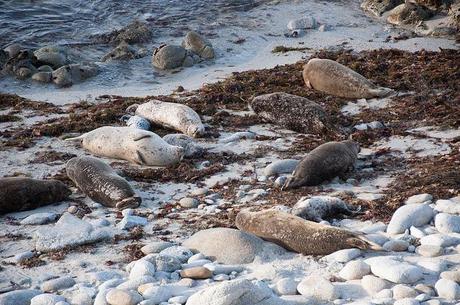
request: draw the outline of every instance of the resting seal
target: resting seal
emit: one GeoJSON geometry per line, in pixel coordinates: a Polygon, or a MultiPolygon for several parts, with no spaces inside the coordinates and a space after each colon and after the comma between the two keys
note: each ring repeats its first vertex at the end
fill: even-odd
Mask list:
{"type": "Polygon", "coordinates": [[[391,93],[394,90],[387,88],[379,87],[374,84],[361,75],[347,67],[332,60],[315,58],[310,60],[304,67],[303,74],[304,81],[308,87],[324,92],[328,94],[340,97],[355,99],[363,98],[384,97],[391,93]]]}
{"type": "Polygon", "coordinates": [[[370,249],[375,250],[381,250],[381,247],[368,240],[362,235],[351,231],[317,223],[305,220],[301,218],[281,211],[271,210],[267,210],[259,212],[251,212],[243,209],[236,217],[235,224],[240,230],[251,233],[264,239],[275,243],[289,250],[307,255],[327,255],[339,250],[351,248],[358,248],[364,250],[370,249]]]}
{"type": "Polygon", "coordinates": [[[266,121],[297,132],[306,133],[318,134],[322,135],[330,133],[334,129],[327,115],[321,106],[314,102],[306,98],[282,92],[275,92],[277,93],[266,94],[255,97],[250,103],[250,107],[255,113],[266,121]]]}
{"type": "Polygon", "coordinates": [[[327,218],[331,217],[335,215],[353,215],[359,213],[359,209],[355,210],[351,209],[344,201],[339,198],[328,196],[316,196],[309,198],[303,197],[294,205],[292,209],[291,214],[302,218],[308,220],[316,222],[320,222],[327,218]]]}
{"type": "Polygon", "coordinates": [[[104,126],[96,129],[75,138],[65,139],[68,141],[81,141],[82,146],[86,149],[97,155],[103,156],[111,158],[127,160],[137,164],[151,166],[168,166],[180,162],[184,155],[184,148],[171,145],[167,143],[160,137],[154,133],[149,131],[128,127],[116,127],[104,126]]]}
{"type": "Polygon", "coordinates": [[[43,206],[59,202],[68,198],[71,193],[70,189],[60,181],[56,180],[41,180],[24,177],[11,177],[9,178],[0,178],[0,214],[34,209],[43,206]]]}
{"type": "Polygon", "coordinates": [[[106,163],[96,158],[92,157],[83,156],[73,158],[68,161],[66,165],[66,171],[67,175],[76,185],[81,191],[94,201],[108,207],[115,207],[119,209],[132,208],[137,208],[141,202],[141,198],[137,196],[129,183],[124,178],[120,176],[106,163]]]}
{"type": "Polygon", "coordinates": [[[321,184],[324,180],[329,180],[337,176],[341,176],[354,167],[359,149],[359,144],[350,140],[339,142],[330,142],[320,145],[309,153],[299,162],[292,175],[286,182],[282,189],[290,189],[305,186],[313,186],[321,184]]]}
{"type": "Polygon", "coordinates": [[[176,130],[192,137],[196,137],[204,134],[205,129],[199,116],[193,109],[185,105],[177,103],[164,102],[157,100],[152,100],[138,106],[135,112],[136,115],[143,117],[150,121],[152,123],[176,130]]]}

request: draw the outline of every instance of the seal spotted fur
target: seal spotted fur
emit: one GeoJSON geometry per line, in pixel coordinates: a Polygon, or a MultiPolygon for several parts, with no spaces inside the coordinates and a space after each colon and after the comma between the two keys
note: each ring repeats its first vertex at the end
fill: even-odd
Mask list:
{"type": "Polygon", "coordinates": [[[309,153],[299,162],[292,175],[286,182],[283,187],[284,190],[305,186],[313,186],[321,184],[323,181],[331,179],[337,176],[341,176],[348,171],[353,168],[356,161],[359,150],[359,146],[356,142],[349,140],[345,141],[339,142],[330,142],[320,145],[309,153]]]}
{"type": "Polygon", "coordinates": [[[363,235],[351,231],[317,223],[305,220],[299,217],[281,211],[273,210],[268,210],[257,212],[253,212],[246,210],[242,210],[237,216],[235,222],[236,226],[241,230],[255,235],[264,239],[275,243],[289,250],[307,255],[327,255],[339,250],[351,248],[358,248],[364,250],[381,250],[381,247],[368,240],[363,235]]]}
{"type": "Polygon", "coordinates": [[[137,208],[141,202],[141,198],[137,196],[129,183],[115,172],[108,164],[96,158],[92,157],[83,156],[73,158],[68,161],[66,165],[66,171],[67,175],[76,185],[81,191],[94,201],[108,207],[115,207],[119,209],[132,208],[137,208]]]}
{"type": "Polygon", "coordinates": [[[391,93],[394,90],[387,88],[379,87],[374,84],[358,73],[345,66],[338,63],[332,60],[315,58],[310,60],[304,67],[303,74],[304,81],[308,87],[324,92],[328,94],[340,97],[355,99],[364,98],[384,97],[391,93]]]}
{"type": "Polygon", "coordinates": [[[9,177],[7,178],[0,178],[0,214],[34,209],[43,206],[59,202],[68,198],[71,193],[70,189],[63,183],[57,180],[41,180],[24,177],[9,177]]]}

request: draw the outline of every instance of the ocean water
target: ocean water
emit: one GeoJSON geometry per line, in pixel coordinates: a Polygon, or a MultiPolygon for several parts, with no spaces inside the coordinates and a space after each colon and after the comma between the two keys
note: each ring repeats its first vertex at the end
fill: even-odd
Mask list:
{"type": "Polygon", "coordinates": [[[38,47],[44,44],[76,44],[90,42],[92,35],[111,31],[126,25],[137,19],[146,21],[152,28],[156,37],[172,35],[176,36],[189,29],[193,26],[197,26],[204,30],[208,30],[228,15],[238,12],[246,12],[268,1],[265,0],[149,0],[29,0],[0,0],[0,41],[2,45],[14,43],[18,43],[26,47],[38,47]]]}

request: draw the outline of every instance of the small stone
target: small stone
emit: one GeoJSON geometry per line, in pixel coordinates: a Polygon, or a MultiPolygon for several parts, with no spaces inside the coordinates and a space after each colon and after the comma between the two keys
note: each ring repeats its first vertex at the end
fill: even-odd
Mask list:
{"type": "Polygon", "coordinates": [[[173,297],[169,299],[168,298],[168,303],[171,304],[185,304],[188,298],[188,296],[176,296],[174,297],[173,297]]]}
{"type": "Polygon", "coordinates": [[[182,207],[187,208],[195,208],[199,205],[199,201],[197,199],[193,198],[185,197],[187,198],[183,198],[179,201],[179,205],[182,207]]]}
{"type": "Polygon", "coordinates": [[[434,296],[435,294],[435,292],[433,288],[432,287],[425,284],[417,284],[414,288],[419,292],[427,294],[431,296],[434,296]]]}
{"type": "Polygon", "coordinates": [[[460,283],[460,270],[455,270],[457,271],[445,271],[440,274],[440,278],[449,280],[454,281],[458,283],[460,283]]]}
{"type": "Polygon", "coordinates": [[[172,246],[165,249],[160,252],[160,255],[168,255],[173,256],[180,260],[183,264],[184,263],[194,254],[188,248],[181,246],[172,246]]]}
{"type": "Polygon", "coordinates": [[[360,260],[356,260],[358,261],[351,261],[346,264],[343,269],[339,272],[339,276],[344,279],[347,280],[351,280],[360,279],[364,276],[370,273],[370,267],[364,262],[360,260]]]}
{"type": "Polygon", "coordinates": [[[412,226],[410,229],[410,234],[416,238],[420,238],[419,239],[427,235],[426,234],[426,233],[420,229],[416,227],[412,226]]]}
{"type": "Polygon", "coordinates": [[[32,75],[32,80],[43,83],[50,83],[52,79],[52,73],[50,72],[37,72],[32,75]]]}
{"type": "Polygon", "coordinates": [[[385,299],[390,298],[388,299],[393,299],[393,291],[390,289],[384,289],[382,290],[376,294],[375,293],[375,298],[380,299],[385,299]]]}
{"type": "Polygon", "coordinates": [[[441,199],[436,201],[435,210],[439,211],[440,212],[454,214],[460,214],[460,205],[456,202],[453,200],[445,200],[441,199]]]}
{"type": "Polygon", "coordinates": [[[427,245],[420,245],[416,250],[417,253],[425,257],[436,257],[442,255],[444,250],[443,249],[443,248],[439,246],[427,245]]]}
{"type": "Polygon", "coordinates": [[[352,248],[354,249],[345,249],[337,251],[324,257],[325,260],[329,262],[333,262],[346,263],[360,256],[361,255],[361,251],[360,249],[356,249],[352,248]]]}
{"type": "Polygon", "coordinates": [[[339,290],[331,283],[327,280],[319,276],[312,275],[307,277],[300,282],[297,287],[298,292],[303,295],[309,297],[315,298],[319,300],[326,301],[331,301],[339,298],[340,296],[339,290]]]}
{"type": "Polygon", "coordinates": [[[45,292],[54,292],[67,288],[74,286],[76,283],[74,279],[68,276],[64,277],[50,280],[43,283],[42,282],[41,289],[45,292]]]}
{"type": "Polygon", "coordinates": [[[209,189],[207,188],[198,188],[193,190],[192,190],[190,194],[193,196],[201,196],[206,195],[209,191],[209,189]]]}
{"type": "Polygon", "coordinates": [[[155,266],[151,263],[145,260],[140,260],[136,261],[133,267],[130,272],[129,279],[134,279],[139,278],[143,276],[152,276],[152,278],[155,274],[155,266]]]}
{"type": "Polygon", "coordinates": [[[409,246],[409,244],[407,241],[403,240],[390,240],[383,245],[383,248],[387,251],[401,252],[407,250],[409,246]]]}
{"type": "Polygon", "coordinates": [[[393,215],[387,228],[387,232],[391,234],[397,234],[404,233],[404,231],[412,226],[418,227],[429,223],[432,219],[434,215],[433,209],[427,204],[411,204],[409,205],[405,205],[397,209],[393,215]]]}
{"type": "Polygon", "coordinates": [[[408,204],[418,204],[428,202],[428,201],[431,202],[433,198],[433,196],[429,194],[426,193],[422,194],[414,195],[408,198],[405,203],[408,204]]]}
{"type": "Polygon", "coordinates": [[[138,226],[143,226],[147,225],[148,221],[147,218],[136,216],[130,215],[126,215],[117,225],[118,228],[125,230],[138,226]]]}
{"type": "Polygon", "coordinates": [[[188,262],[189,264],[194,262],[197,261],[205,260],[206,258],[206,256],[205,255],[201,253],[198,253],[193,255],[187,260],[187,264],[188,262]]]}
{"type": "Polygon", "coordinates": [[[438,231],[445,234],[450,233],[460,233],[460,216],[456,216],[446,213],[440,213],[435,216],[435,226],[438,231]]]}
{"type": "Polygon", "coordinates": [[[218,274],[214,276],[213,279],[215,281],[225,281],[229,280],[229,276],[226,274],[218,274]]]}
{"type": "Polygon", "coordinates": [[[194,267],[203,266],[206,264],[213,263],[210,260],[206,259],[202,259],[200,260],[196,260],[186,264],[183,264],[182,267],[184,269],[190,268],[194,267]]]}
{"type": "Polygon", "coordinates": [[[181,261],[177,258],[173,256],[167,255],[163,255],[159,254],[155,259],[155,264],[157,272],[158,271],[169,272],[173,272],[179,269],[181,269],[181,261]]]}
{"type": "Polygon", "coordinates": [[[152,242],[146,245],[141,248],[141,251],[146,255],[153,253],[158,253],[165,249],[170,247],[174,245],[173,243],[162,241],[158,241],[156,242],[152,242]]]}
{"type": "Polygon", "coordinates": [[[390,283],[387,281],[378,277],[371,275],[367,275],[362,278],[361,283],[364,289],[371,295],[373,295],[381,291],[381,290],[386,289],[390,287],[390,283]]]}
{"type": "Polygon", "coordinates": [[[27,289],[23,289],[21,290],[17,290],[8,292],[1,294],[0,295],[0,305],[30,305],[30,303],[31,299],[38,295],[42,294],[42,292],[38,290],[27,289]]]}
{"type": "Polygon", "coordinates": [[[376,257],[365,260],[370,265],[372,273],[377,276],[390,281],[394,283],[398,283],[411,284],[421,279],[423,276],[422,270],[418,267],[405,262],[401,262],[388,257],[376,257]]]}
{"type": "Polygon", "coordinates": [[[131,279],[120,284],[116,287],[117,289],[128,290],[135,290],[140,286],[144,284],[156,282],[156,278],[152,276],[140,276],[142,277],[137,277],[133,279],[131,279]]]}
{"type": "Polygon", "coordinates": [[[393,305],[418,305],[420,304],[418,300],[411,298],[403,298],[405,299],[400,299],[395,301],[393,305]]]}
{"type": "Polygon", "coordinates": [[[275,292],[279,295],[296,295],[297,293],[297,287],[299,283],[291,278],[284,278],[276,282],[275,288],[275,292]]]}
{"type": "Polygon", "coordinates": [[[448,300],[456,300],[460,298],[460,286],[455,282],[451,280],[441,278],[436,282],[435,287],[436,291],[439,296],[448,300]]]}
{"type": "Polygon", "coordinates": [[[30,305],[53,305],[61,301],[66,301],[66,300],[63,296],[52,294],[44,293],[46,294],[40,294],[32,298],[30,302],[30,305]]]}
{"type": "Polygon", "coordinates": [[[238,273],[243,271],[245,269],[241,266],[237,265],[229,265],[211,264],[207,264],[203,266],[207,268],[210,270],[215,274],[225,274],[238,273]]]}
{"type": "Polygon", "coordinates": [[[200,266],[201,267],[196,267],[185,269],[180,272],[181,277],[185,278],[200,279],[206,279],[212,277],[212,272],[208,269],[204,267],[200,266]]]}
{"type": "Polygon", "coordinates": [[[142,301],[143,300],[142,296],[138,293],[134,291],[130,291],[117,289],[111,289],[106,295],[106,301],[111,305],[135,305],[142,301]]]}
{"type": "Polygon", "coordinates": [[[405,285],[399,284],[397,285],[396,285],[392,288],[393,294],[393,298],[396,299],[413,298],[417,296],[418,295],[417,291],[413,288],[405,285]]]}

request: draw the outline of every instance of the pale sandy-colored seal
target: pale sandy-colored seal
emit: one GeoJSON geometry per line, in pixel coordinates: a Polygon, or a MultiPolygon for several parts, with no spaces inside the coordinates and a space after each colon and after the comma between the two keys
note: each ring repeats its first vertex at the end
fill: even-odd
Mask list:
{"type": "Polygon", "coordinates": [[[332,60],[315,58],[308,61],[308,63],[304,66],[303,77],[305,82],[308,87],[324,92],[328,94],[340,97],[356,99],[363,98],[385,97],[393,91],[392,89],[377,86],[358,73],[343,65],[332,60]]]}
{"type": "Polygon", "coordinates": [[[66,165],[66,171],[67,175],[76,185],[81,191],[94,201],[108,207],[115,207],[119,209],[132,208],[136,208],[141,204],[141,199],[135,192],[129,183],[122,177],[117,174],[109,165],[97,158],[85,156],[71,158],[66,165]]]}
{"type": "Polygon", "coordinates": [[[310,198],[302,197],[293,207],[291,213],[294,215],[310,221],[320,222],[327,218],[337,215],[353,215],[359,213],[360,208],[354,209],[346,204],[342,199],[336,197],[328,196],[314,196],[310,198]]]}
{"type": "Polygon", "coordinates": [[[204,133],[205,129],[199,116],[193,109],[185,105],[177,103],[164,102],[157,100],[152,100],[138,106],[135,112],[136,115],[143,117],[155,124],[167,127],[181,132],[192,137],[196,137],[201,135],[204,133]]]}
{"type": "Polygon", "coordinates": [[[339,142],[329,142],[319,146],[306,155],[296,167],[291,177],[286,182],[282,189],[290,189],[302,186],[313,186],[321,184],[323,181],[331,179],[337,176],[342,176],[348,171],[353,169],[359,152],[359,144],[350,140],[339,142]]]}
{"type": "Polygon", "coordinates": [[[118,159],[123,159],[138,164],[150,166],[168,166],[180,162],[184,155],[184,148],[171,145],[167,143],[160,137],[154,133],[149,131],[128,127],[116,127],[104,126],[91,131],[75,138],[66,139],[69,141],[81,141],[82,146],[86,149],[97,155],[118,159]]]}
{"type": "Polygon", "coordinates": [[[250,107],[255,113],[266,121],[297,132],[306,133],[319,134],[323,135],[333,132],[335,133],[335,129],[330,122],[330,120],[323,108],[316,103],[306,98],[282,92],[265,94],[255,97],[250,103],[250,107]]]}
{"type": "Polygon", "coordinates": [[[43,206],[59,202],[68,198],[71,193],[70,189],[60,181],[56,180],[41,180],[24,177],[10,177],[8,178],[0,178],[0,214],[34,209],[43,206]]]}
{"type": "Polygon", "coordinates": [[[246,210],[242,210],[237,216],[235,222],[236,226],[241,230],[250,233],[277,244],[289,250],[308,255],[326,255],[342,249],[355,248],[364,249],[381,250],[381,247],[375,244],[366,238],[361,234],[347,230],[317,223],[305,220],[301,218],[282,211],[272,210],[268,210],[257,212],[253,212],[246,210]]]}

